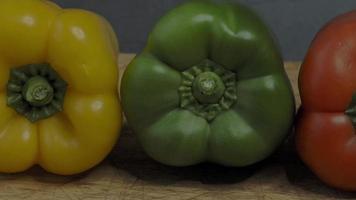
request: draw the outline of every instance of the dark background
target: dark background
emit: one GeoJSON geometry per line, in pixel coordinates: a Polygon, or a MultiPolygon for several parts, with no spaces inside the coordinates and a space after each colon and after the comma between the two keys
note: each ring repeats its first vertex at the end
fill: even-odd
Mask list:
{"type": "MultiPolygon", "coordinates": [[[[356,0],[234,0],[249,5],[255,9],[266,21],[277,36],[283,52],[285,60],[302,60],[309,45],[315,34],[320,28],[326,22],[337,15],[350,10],[356,9],[356,0]]],[[[185,0],[53,0],[65,8],[69,7],[82,8],[92,10],[106,17],[113,25],[119,38],[122,52],[138,53],[145,44],[146,38],[156,21],[168,10],[185,0]]]]}

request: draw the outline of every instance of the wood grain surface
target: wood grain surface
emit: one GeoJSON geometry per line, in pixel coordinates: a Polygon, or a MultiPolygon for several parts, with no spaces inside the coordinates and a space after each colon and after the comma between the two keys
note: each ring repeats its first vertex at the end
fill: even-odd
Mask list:
{"type": "MultiPolygon", "coordinates": [[[[0,200],[15,199],[44,200],[54,200],[65,199],[70,200],[93,199],[122,200],[232,200],[238,199],[245,200],[299,200],[356,199],[356,194],[339,191],[329,188],[320,182],[298,159],[294,152],[292,143],[288,141],[280,147],[278,151],[268,159],[256,165],[246,168],[227,168],[207,163],[185,168],[174,168],[161,165],[151,160],[145,155],[136,141],[134,136],[128,127],[124,127],[122,136],[110,157],[100,165],[86,173],[70,177],[56,176],[45,172],[38,167],[34,167],[27,172],[13,175],[0,174],[0,200]]],[[[286,64],[286,68],[292,82],[298,104],[299,105],[299,96],[297,90],[297,77],[299,69],[299,62],[290,62],[286,64]]],[[[124,68],[134,55],[123,54],[120,58],[120,68],[124,68]]]]}

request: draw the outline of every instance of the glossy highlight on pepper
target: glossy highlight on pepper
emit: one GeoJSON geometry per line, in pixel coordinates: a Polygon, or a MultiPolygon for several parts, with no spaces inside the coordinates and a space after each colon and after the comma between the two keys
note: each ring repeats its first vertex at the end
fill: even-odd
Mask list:
{"type": "Polygon", "coordinates": [[[103,18],[89,11],[74,9],[63,9],[48,0],[1,0],[0,5],[0,24],[2,25],[0,33],[0,138],[0,172],[10,173],[21,172],[37,164],[46,170],[55,174],[66,175],[80,173],[93,167],[103,160],[111,150],[116,142],[119,135],[121,124],[121,108],[119,103],[117,87],[118,79],[118,70],[117,66],[118,46],[115,35],[109,23],[103,18]]]}
{"type": "Polygon", "coordinates": [[[126,116],[129,124],[133,129],[146,153],[154,159],[164,164],[175,166],[188,166],[205,161],[209,161],[228,166],[246,166],[261,161],[272,153],[288,134],[294,118],[294,99],[289,81],[284,70],[282,58],[269,30],[260,19],[250,9],[238,4],[205,0],[193,0],[179,6],[160,19],[150,35],[145,50],[134,59],[125,71],[121,87],[121,95],[126,116]]]}

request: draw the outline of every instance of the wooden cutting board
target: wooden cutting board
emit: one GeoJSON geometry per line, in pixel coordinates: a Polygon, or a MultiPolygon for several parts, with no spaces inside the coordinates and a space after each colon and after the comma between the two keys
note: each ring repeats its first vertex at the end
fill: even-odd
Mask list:
{"type": "MultiPolygon", "coordinates": [[[[226,168],[210,164],[203,164],[196,166],[184,168],[174,168],[161,165],[151,160],[143,153],[129,128],[124,127],[123,133],[117,146],[109,158],[93,170],[80,175],[69,177],[56,176],[45,172],[37,166],[27,172],[13,175],[0,174],[0,200],[14,199],[45,200],[49,199],[54,200],[64,199],[69,200],[93,199],[122,200],[200,200],[204,199],[211,200],[250,200],[254,199],[261,200],[297,200],[356,199],[356,194],[338,191],[327,187],[315,178],[312,174],[298,159],[293,150],[292,145],[288,142],[284,145],[269,159],[257,165],[245,169],[226,168]]],[[[296,97],[297,104],[300,104],[299,95],[297,88],[297,79],[300,62],[286,62],[286,69],[292,82],[296,97]]],[[[124,69],[134,55],[124,54],[120,56],[120,68],[124,69]]]]}

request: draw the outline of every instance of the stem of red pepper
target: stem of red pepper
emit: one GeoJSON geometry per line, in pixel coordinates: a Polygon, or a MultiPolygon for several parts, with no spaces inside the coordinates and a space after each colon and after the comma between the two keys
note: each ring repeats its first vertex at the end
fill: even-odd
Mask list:
{"type": "Polygon", "coordinates": [[[347,109],[346,108],[345,114],[348,115],[351,120],[351,123],[352,121],[354,127],[356,127],[356,91],[353,95],[351,102],[347,109]]]}

